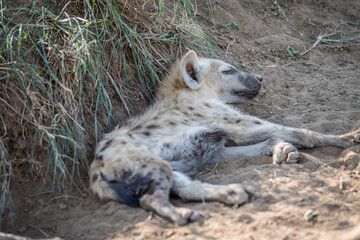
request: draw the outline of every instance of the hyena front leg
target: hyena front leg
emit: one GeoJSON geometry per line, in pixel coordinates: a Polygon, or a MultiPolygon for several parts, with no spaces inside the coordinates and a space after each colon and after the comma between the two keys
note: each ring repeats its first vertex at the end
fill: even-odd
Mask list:
{"type": "Polygon", "coordinates": [[[297,148],[290,143],[288,143],[281,139],[273,137],[269,139],[260,143],[246,146],[227,147],[223,147],[219,149],[219,150],[216,154],[212,163],[214,163],[223,159],[238,157],[261,156],[273,156],[273,164],[288,163],[295,163],[298,161],[299,155],[297,148]]]}
{"type": "Polygon", "coordinates": [[[327,135],[305,129],[300,129],[288,127],[268,122],[254,117],[243,115],[234,110],[235,111],[230,110],[223,119],[219,116],[217,123],[220,123],[222,128],[231,134],[232,138],[235,142],[244,143],[256,141],[263,141],[273,137],[285,140],[284,141],[304,147],[333,146],[344,148],[350,147],[360,143],[360,129],[348,133],[343,135],[327,135]]]}
{"type": "Polygon", "coordinates": [[[250,197],[254,195],[254,190],[252,187],[239,184],[219,185],[215,185],[201,182],[196,180],[194,181],[187,176],[180,172],[174,171],[173,174],[173,182],[172,186],[171,191],[180,197],[181,199],[189,201],[216,201],[231,205],[239,204],[243,204],[248,201],[250,197]]]}

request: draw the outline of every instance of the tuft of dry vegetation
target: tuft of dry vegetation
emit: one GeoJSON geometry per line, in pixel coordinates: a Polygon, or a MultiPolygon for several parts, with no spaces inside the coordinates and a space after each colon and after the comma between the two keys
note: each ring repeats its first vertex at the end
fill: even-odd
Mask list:
{"type": "Polygon", "coordinates": [[[206,55],[218,55],[219,51],[196,22],[196,1],[179,0],[168,3],[164,1],[131,0],[127,1],[113,0],[79,1],[34,1],[30,7],[14,7],[0,0],[0,150],[0,179],[1,184],[0,203],[0,219],[6,209],[13,213],[14,208],[10,190],[11,182],[16,178],[40,178],[44,183],[51,183],[52,187],[60,191],[80,183],[89,166],[98,135],[118,124],[119,120],[136,111],[138,106],[152,101],[159,77],[166,72],[171,62],[178,58],[186,48],[196,49],[206,55]]]}

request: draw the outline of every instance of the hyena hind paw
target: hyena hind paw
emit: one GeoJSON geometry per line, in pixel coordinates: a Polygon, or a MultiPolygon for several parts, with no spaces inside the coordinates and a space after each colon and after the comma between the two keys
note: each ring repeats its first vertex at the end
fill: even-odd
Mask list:
{"type": "Polygon", "coordinates": [[[230,184],[227,189],[224,195],[223,193],[219,200],[224,203],[231,205],[240,205],[245,203],[249,201],[252,197],[256,195],[255,189],[253,187],[240,184],[230,184]]]}
{"type": "Polygon", "coordinates": [[[172,219],[176,225],[182,226],[192,222],[202,222],[203,220],[203,216],[199,213],[190,209],[178,207],[176,210],[177,216],[172,218],[172,219]]]}

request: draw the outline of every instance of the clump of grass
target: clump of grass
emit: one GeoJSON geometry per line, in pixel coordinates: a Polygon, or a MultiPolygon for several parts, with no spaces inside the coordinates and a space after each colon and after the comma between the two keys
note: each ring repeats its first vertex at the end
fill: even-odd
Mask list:
{"type": "Polygon", "coordinates": [[[75,2],[69,1],[45,2],[45,6],[41,6],[35,1],[31,8],[8,7],[1,0],[0,23],[0,103],[0,147],[1,151],[0,174],[1,182],[0,209],[0,222],[6,207],[12,217],[13,207],[10,191],[13,170],[20,166],[27,166],[26,176],[30,178],[41,177],[44,183],[50,181],[53,188],[63,191],[65,186],[72,186],[82,182],[82,177],[88,170],[98,135],[118,124],[119,120],[134,112],[136,101],[140,104],[152,101],[157,83],[168,67],[186,48],[195,49],[206,55],[216,55],[220,53],[196,22],[196,4],[186,0],[180,0],[169,3],[162,0],[157,1],[123,1],[100,0],[75,2]]]}
{"type": "Polygon", "coordinates": [[[229,29],[234,29],[239,31],[240,33],[241,31],[241,29],[239,25],[234,22],[231,22],[225,25],[225,27],[229,29]]]}
{"type": "Polygon", "coordinates": [[[288,22],[288,19],[286,14],[282,8],[277,0],[275,0],[274,3],[273,3],[276,8],[276,16],[278,16],[282,18],[283,18],[284,21],[288,22]]]}

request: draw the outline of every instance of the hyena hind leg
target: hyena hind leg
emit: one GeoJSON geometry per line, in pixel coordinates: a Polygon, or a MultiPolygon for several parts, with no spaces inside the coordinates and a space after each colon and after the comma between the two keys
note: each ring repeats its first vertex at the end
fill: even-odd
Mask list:
{"type": "Polygon", "coordinates": [[[172,186],[171,191],[180,197],[181,199],[189,201],[216,201],[231,205],[243,204],[249,200],[253,196],[255,191],[252,187],[239,184],[219,185],[215,185],[201,182],[196,180],[194,181],[187,176],[179,172],[175,171],[173,173],[173,182],[172,186]]]}
{"type": "Polygon", "coordinates": [[[202,217],[202,215],[188,208],[176,207],[169,202],[169,195],[171,184],[171,176],[164,176],[166,171],[161,171],[160,176],[152,181],[148,191],[140,198],[140,206],[145,209],[153,211],[161,216],[165,217],[169,219],[173,222],[178,225],[184,225],[190,222],[199,221],[202,217]]]}

